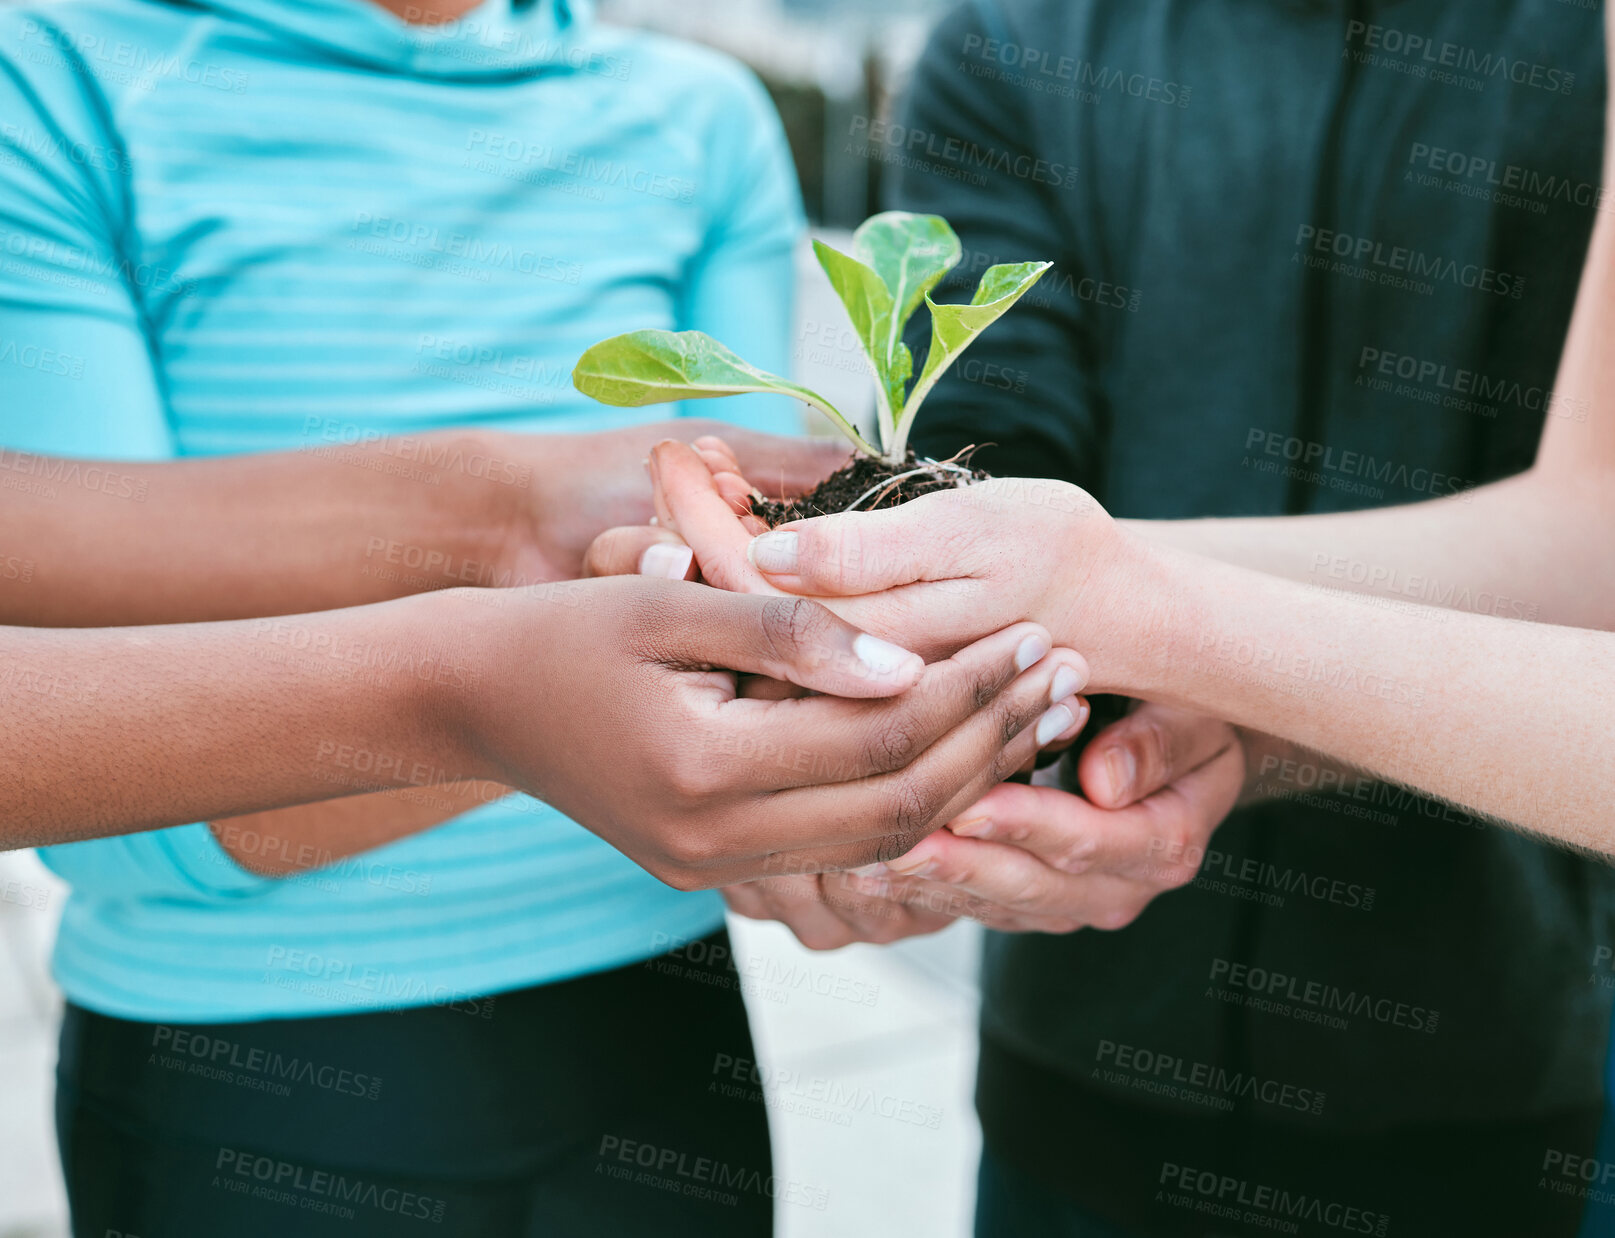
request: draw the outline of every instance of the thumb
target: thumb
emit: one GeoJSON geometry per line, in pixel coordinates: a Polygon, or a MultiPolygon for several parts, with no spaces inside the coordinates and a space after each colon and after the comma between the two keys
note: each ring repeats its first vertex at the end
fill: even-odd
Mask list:
{"type": "Polygon", "coordinates": [[[716,587],[734,592],[779,593],[746,561],[746,548],[755,530],[745,524],[732,501],[723,494],[718,481],[697,450],[686,444],[669,439],[653,447],[649,459],[656,504],[664,524],[670,524],[692,549],[703,578],[716,587]]]}
{"type": "Polygon", "coordinates": [[[659,655],[662,661],[720,667],[786,681],[816,692],[848,698],[890,697],[902,693],[917,682],[926,669],[919,655],[861,631],[821,605],[808,599],[734,594],[715,589],[679,590],[680,611],[659,655]]]}
{"type": "Polygon", "coordinates": [[[917,582],[949,579],[961,573],[953,562],[960,539],[945,537],[944,530],[956,517],[943,495],[927,495],[895,508],[871,512],[850,512],[794,522],[752,539],[745,552],[750,567],[771,585],[787,592],[818,596],[853,596],[880,592],[917,582]]]}
{"type": "Polygon", "coordinates": [[[1124,808],[1152,795],[1201,767],[1238,741],[1231,728],[1220,720],[1159,703],[1144,702],[1122,719],[1103,729],[1089,744],[1078,762],[1078,779],[1085,795],[1097,806],[1110,809],[1124,808]]]}

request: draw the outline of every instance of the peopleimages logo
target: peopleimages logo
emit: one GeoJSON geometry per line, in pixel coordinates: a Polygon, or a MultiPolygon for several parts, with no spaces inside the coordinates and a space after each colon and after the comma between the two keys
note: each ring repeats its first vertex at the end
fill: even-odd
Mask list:
{"type": "Polygon", "coordinates": [[[1439,1013],[1420,1006],[1316,981],[1306,981],[1279,971],[1230,961],[1219,957],[1212,960],[1209,977],[1211,981],[1266,998],[1275,998],[1328,1012],[1365,1016],[1379,1023],[1429,1033],[1436,1032],[1439,1013]]]}
{"type": "MultiPolygon", "coordinates": [[[[382,1079],[370,1074],[294,1056],[289,1058],[279,1053],[183,1027],[154,1025],[152,1047],[166,1055],[171,1054],[178,1063],[196,1073],[252,1076],[271,1085],[302,1084],[343,1095],[374,1100],[380,1093],[382,1079]]],[[[283,1089],[280,1094],[289,1094],[289,1089],[283,1089]]]]}
{"type": "Polygon", "coordinates": [[[1347,25],[1346,43],[1359,43],[1361,50],[1353,53],[1348,46],[1347,55],[1355,55],[1359,62],[1377,64],[1392,61],[1411,76],[1466,84],[1456,75],[1463,74],[1483,84],[1492,79],[1568,95],[1574,90],[1575,74],[1501,52],[1485,50],[1354,18],[1347,25]]]}
{"type": "Polygon", "coordinates": [[[1097,102],[1099,90],[1182,108],[1188,106],[1192,93],[1191,87],[1168,79],[1083,60],[1066,55],[1055,55],[1049,50],[970,33],[966,35],[961,48],[963,56],[1008,70],[999,76],[1016,84],[1035,85],[1040,82],[1062,82],[1083,90],[1085,102],[1097,102]]]}
{"type": "Polygon", "coordinates": [[[848,139],[859,139],[874,146],[901,150],[906,156],[934,161],[946,165],[965,165],[977,172],[1005,175],[1039,184],[1055,186],[1075,184],[1077,170],[1069,164],[1048,161],[1028,154],[979,145],[961,138],[889,121],[884,118],[854,115],[849,122],[848,139]]]}
{"type": "Polygon", "coordinates": [[[97,462],[46,456],[0,447],[0,472],[23,474],[53,484],[78,487],[112,496],[142,502],[147,498],[147,482],[135,476],[114,471],[97,462]]]}
{"type": "Polygon", "coordinates": [[[1497,377],[1463,367],[1365,345],[1359,355],[1357,384],[1372,390],[1411,395],[1433,405],[1495,417],[1499,406],[1508,405],[1530,412],[1556,416],[1582,423],[1588,419],[1588,401],[1556,394],[1552,389],[1497,377]],[[1416,392],[1392,384],[1393,379],[1423,390],[1416,392]]]}
{"type": "Polygon", "coordinates": [[[1189,1198],[1169,1198],[1167,1202],[1191,1205],[1206,1214],[1272,1228],[1274,1217],[1291,1223],[1286,1232],[1299,1232],[1294,1223],[1305,1222],[1326,1225],[1350,1234],[1386,1235],[1390,1220],[1386,1214],[1309,1195],[1171,1162],[1163,1162],[1157,1184],[1167,1191],[1183,1191],[1189,1198]]]}
{"type": "Polygon", "coordinates": [[[1245,442],[1246,451],[1258,450],[1265,455],[1282,459],[1309,469],[1316,468],[1348,478],[1389,485],[1435,497],[1459,494],[1475,487],[1474,482],[1422,466],[1411,466],[1388,458],[1382,459],[1370,454],[1257,427],[1250,427],[1245,442]]]}
{"type": "Polygon", "coordinates": [[[1559,1193],[1573,1195],[1602,1204],[1615,1203],[1615,1189],[1609,1189],[1615,1180],[1615,1161],[1608,1161],[1555,1149],[1545,1149],[1541,1170],[1543,1178],[1538,1184],[1559,1193]]]}
{"type": "Polygon", "coordinates": [[[372,1208],[406,1219],[442,1223],[447,1206],[446,1201],[325,1170],[312,1170],[302,1165],[230,1148],[220,1148],[216,1159],[214,1184],[238,1193],[316,1213],[328,1213],[343,1219],[353,1219],[358,1207],[372,1208]]]}
{"type": "Polygon", "coordinates": [[[1241,858],[1217,849],[1209,849],[1201,870],[1201,877],[1222,877],[1229,881],[1282,893],[1302,895],[1313,900],[1366,911],[1373,909],[1376,892],[1374,888],[1249,857],[1241,858]]]}
{"type": "Polygon", "coordinates": [[[228,93],[242,93],[249,87],[250,76],[242,70],[181,57],[175,52],[159,51],[125,40],[114,40],[102,35],[84,32],[74,33],[34,19],[24,19],[19,30],[21,39],[67,54],[67,63],[77,72],[82,62],[95,76],[113,82],[146,85],[157,79],[179,80],[228,93]]]}
{"type": "Polygon", "coordinates": [[[1524,277],[1474,263],[1461,263],[1449,257],[1308,224],[1300,224],[1296,236],[1297,258],[1334,273],[1372,280],[1387,286],[1402,287],[1428,296],[1439,283],[1516,299],[1522,298],[1526,284],[1524,277]]]}
{"type": "Polygon", "coordinates": [[[1545,210],[1549,201],[1602,210],[1606,189],[1594,183],[1546,173],[1514,164],[1504,164],[1493,158],[1414,141],[1411,147],[1408,163],[1417,171],[1451,179],[1473,187],[1476,196],[1505,205],[1533,204],[1545,210]]]}
{"type": "Polygon", "coordinates": [[[1314,1115],[1322,1112],[1326,1096],[1322,1091],[1301,1087],[1141,1047],[1103,1039],[1098,1042],[1095,1060],[1108,1082],[1128,1084],[1138,1090],[1190,1101],[1204,1100],[1214,1102],[1212,1107],[1226,1111],[1233,1109],[1233,1097],[1314,1115]]]}
{"type": "Polygon", "coordinates": [[[830,1202],[827,1188],[769,1174],[677,1148],[654,1145],[619,1135],[607,1134],[601,1138],[597,1156],[614,1178],[678,1191],[691,1198],[714,1199],[732,1206],[741,1192],[761,1195],[770,1199],[824,1211],[830,1202]]]}

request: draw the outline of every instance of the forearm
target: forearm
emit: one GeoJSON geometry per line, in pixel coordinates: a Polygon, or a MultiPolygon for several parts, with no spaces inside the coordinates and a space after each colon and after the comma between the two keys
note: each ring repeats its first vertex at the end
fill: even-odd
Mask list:
{"type": "Polygon", "coordinates": [[[451,607],[459,596],[418,598],[338,612],[216,624],[87,631],[0,628],[0,821],[7,823],[0,847],[35,845],[219,818],[371,790],[427,786],[493,774],[462,748],[456,703],[487,674],[455,636],[465,617],[451,607]]]}
{"type": "Polygon", "coordinates": [[[1170,550],[1137,548],[1136,590],[1157,599],[1147,633],[1108,643],[1114,656],[1094,667],[1095,684],[1217,715],[1335,756],[1355,767],[1579,846],[1615,851],[1607,788],[1615,784],[1615,751],[1609,744],[1610,709],[1615,697],[1615,634],[1423,608],[1383,608],[1170,550]]]}
{"type": "Polygon", "coordinates": [[[1331,589],[1371,593],[1510,618],[1601,629],[1615,629],[1615,574],[1609,567],[1608,532],[1615,527],[1615,311],[1615,220],[1604,214],[1595,227],[1536,462],[1526,473],[1458,495],[1420,504],[1330,515],[1170,522],[1123,521],[1132,531],[1178,548],[1331,589]]]}
{"type": "Polygon", "coordinates": [[[1615,526],[1615,487],[1568,486],[1535,470],[1461,495],[1408,506],[1312,516],[1120,522],[1131,531],[1169,546],[1333,591],[1369,594],[1418,605],[1439,606],[1495,616],[1582,627],[1615,628],[1615,574],[1608,571],[1607,548],[1599,532],[1615,526]]]}
{"type": "Polygon", "coordinates": [[[221,848],[243,867],[262,876],[283,877],[305,872],[423,831],[510,794],[510,788],[491,781],[459,781],[384,792],[374,792],[219,819],[208,824],[221,848]]]}
{"type": "MultiPolygon", "coordinates": [[[[1333,592],[1386,599],[1367,613],[1437,607],[1513,619],[1596,628],[1615,627],[1615,579],[1599,562],[1598,539],[1566,535],[1566,526],[1593,529],[1615,527],[1615,494],[1591,493],[1582,501],[1529,472],[1455,497],[1408,506],[1312,516],[1174,521],[1121,521],[1132,531],[1160,543],[1333,592]],[[1544,553],[1544,546],[1556,546],[1558,557],[1544,553]]],[[[1248,728],[1246,802],[1282,796],[1318,786],[1353,786],[1367,779],[1351,764],[1248,728]]]]}
{"type": "Polygon", "coordinates": [[[353,606],[452,585],[491,583],[500,576],[524,532],[525,486],[537,483],[517,468],[486,468],[501,452],[499,439],[479,434],[445,433],[319,450],[152,463],[63,461],[6,452],[6,467],[43,476],[114,477],[115,484],[54,484],[51,498],[24,488],[0,488],[0,624],[66,627],[198,622],[353,606]]]}

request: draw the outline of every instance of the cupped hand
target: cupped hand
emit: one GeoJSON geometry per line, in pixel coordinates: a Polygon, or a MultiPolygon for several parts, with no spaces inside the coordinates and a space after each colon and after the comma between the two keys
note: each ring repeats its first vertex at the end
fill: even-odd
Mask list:
{"type": "Polygon", "coordinates": [[[855,873],[835,872],[764,878],[723,888],[723,896],[731,912],[751,919],[782,922],[809,950],[834,950],[853,943],[888,944],[901,939],[933,933],[951,925],[962,914],[952,903],[940,909],[926,908],[919,898],[906,903],[886,889],[873,889],[855,873]]]}
{"type": "MultiPolygon", "coordinates": [[[[1069,644],[1081,644],[1096,673],[1127,645],[1130,654],[1149,622],[1150,598],[1129,573],[1133,542],[1083,490],[1057,481],[1009,478],[928,494],[899,507],[798,521],[759,535],[761,524],[744,513],[745,483],[732,456],[705,442],[699,448],[672,441],[657,444],[650,456],[658,523],[651,539],[679,538],[694,554],[685,570],[720,588],[741,592],[814,596],[862,628],[890,639],[904,639],[926,657],[948,654],[987,631],[1024,618],[1042,622],[1069,644]]],[[[648,544],[619,533],[617,546],[591,555],[601,570],[622,570],[634,549],[643,554],[648,544]]]]}
{"type": "Polygon", "coordinates": [[[452,733],[474,736],[479,775],[531,792],[583,823],[658,877],[681,889],[706,888],[755,878],[847,868],[896,857],[1022,764],[1039,746],[1072,729],[1087,669],[1080,655],[1058,648],[1036,624],[1013,624],[930,666],[900,647],[872,637],[807,599],[747,596],[639,576],[483,594],[463,590],[454,622],[485,655],[480,690],[464,693],[463,716],[443,720],[452,733]],[[738,690],[742,673],[783,681],[823,695],[785,699],[748,698],[738,690]]]}
{"type": "Polygon", "coordinates": [[[1133,922],[1157,896],[1183,886],[1195,878],[1213,833],[1239,799],[1246,777],[1245,750],[1239,733],[1222,721],[1163,705],[1144,703],[1093,738],[1078,762],[1083,797],[1055,788],[1007,783],[991,790],[984,798],[901,857],[887,862],[866,888],[871,894],[882,887],[894,901],[934,908],[947,907],[949,898],[992,927],[1012,931],[1067,932],[1086,927],[1114,930],[1133,922]]]}
{"type": "Polygon", "coordinates": [[[1247,764],[1242,736],[1220,720],[1147,703],[1096,736],[1081,758],[1079,776],[1086,798],[1053,788],[1004,783],[903,856],[854,872],[773,879],[727,888],[724,896],[740,915],[782,921],[811,949],[833,949],[854,941],[882,943],[939,930],[959,918],[971,918],[1000,931],[1066,933],[1083,928],[1118,929],[1134,921],[1155,898],[1190,883],[1197,874],[1213,833],[1241,795],[1247,764]]]}
{"type": "MultiPolygon", "coordinates": [[[[962,889],[923,881],[894,881],[886,867],[878,864],[871,869],[773,876],[724,888],[723,894],[731,910],[749,918],[780,921],[809,949],[828,950],[856,942],[887,944],[904,938],[936,932],[964,916],[992,924],[1003,919],[1008,909],[1000,908],[962,889]]],[[[1066,742],[1074,739],[1089,718],[1089,706],[1080,696],[1071,702],[1072,720],[1059,737],[1066,742]]]]}
{"type": "Polygon", "coordinates": [[[515,499],[506,505],[508,530],[500,569],[517,585],[585,576],[584,559],[592,542],[608,529],[647,525],[655,511],[644,473],[650,448],[671,435],[708,441],[721,430],[725,449],[737,472],[742,468],[772,494],[786,496],[805,493],[846,460],[847,448],[825,440],[753,432],[708,419],[659,421],[607,432],[579,435],[490,435],[489,458],[518,466],[513,483],[511,470],[489,468],[488,492],[494,499],[515,499]]]}

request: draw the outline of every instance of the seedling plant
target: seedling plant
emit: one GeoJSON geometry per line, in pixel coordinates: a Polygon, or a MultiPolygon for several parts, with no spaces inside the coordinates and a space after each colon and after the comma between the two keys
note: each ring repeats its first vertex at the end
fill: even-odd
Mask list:
{"type": "Polygon", "coordinates": [[[941,216],[892,211],[872,216],[855,231],[850,255],[815,240],[816,257],[845,309],[876,384],[876,445],[824,396],[804,386],[752,366],[719,341],[700,331],[637,330],[596,343],[583,354],[572,372],[576,389],[610,406],[637,406],[765,391],[793,396],[819,411],[848,439],[857,454],[810,496],[782,504],[754,494],[753,509],[772,524],[800,516],[897,503],[942,486],[967,485],[985,475],[954,460],[916,459],[907,444],[921,407],[938,380],[980,334],[1014,305],[1050,267],[1046,261],[999,264],[986,269],[969,304],[937,304],[929,294],[961,258],[960,241],[941,216]],[[903,341],[904,329],[923,301],[930,314],[931,336],[923,367],[915,379],[912,353],[903,341]]]}

